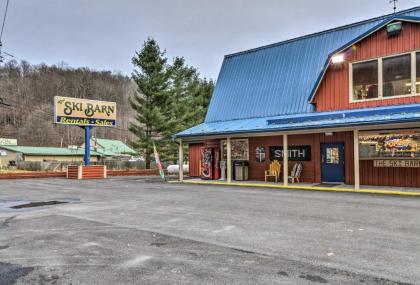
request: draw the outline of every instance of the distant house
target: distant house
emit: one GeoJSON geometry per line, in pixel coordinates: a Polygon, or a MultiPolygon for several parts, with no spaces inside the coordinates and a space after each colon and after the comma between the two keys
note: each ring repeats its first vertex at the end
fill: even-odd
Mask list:
{"type": "MultiPolygon", "coordinates": [[[[138,156],[137,152],[131,148],[123,142],[119,140],[105,139],[92,137],[90,142],[91,150],[95,151],[106,157],[130,158],[133,156],[138,156]]],[[[81,146],[84,147],[84,144],[81,146]]]]}
{"type": "MultiPolygon", "coordinates": [[[[84,155],[84,148],[72,149],[68,148],[48,147],[17,146],[6,146],[2,145],[4,146],[0,146],[0,166],[4,167],[15,164],[16,162],[21,161],[39,162],[46,161],[74,162],[82,162],[84,155]]],[[[97,162],[102,155],[98,152],[93,151],[91,154],[91,162],[97,162]]]]}

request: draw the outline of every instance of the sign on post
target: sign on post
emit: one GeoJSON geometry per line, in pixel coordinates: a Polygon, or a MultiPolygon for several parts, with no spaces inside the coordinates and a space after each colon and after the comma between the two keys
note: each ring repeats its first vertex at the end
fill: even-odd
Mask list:
{"type": "Polygon", "coordinates": [[[0,139],[0,146],[17,146],[17,139],[1,138],[0,139]]]}
{"type": "Polygon", "coordinates": [[[114,102],[99,101],[93,100],[55,96],[54,99],[54,123],[61,124],[83,126],[104,126],[109,127],[116,126],[116,103],[114,102]]]}

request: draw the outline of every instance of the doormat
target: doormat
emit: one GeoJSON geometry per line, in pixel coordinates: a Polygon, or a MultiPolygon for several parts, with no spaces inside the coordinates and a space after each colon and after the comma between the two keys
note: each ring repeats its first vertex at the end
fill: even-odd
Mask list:
{"type": "Polygon", "coordinates": [[[335,183],[319,183],[321,184],[317,184],[313,186],[320,187],[334,187],[342,185],[343,184],[337,183],[339,184],[335,183]]]}

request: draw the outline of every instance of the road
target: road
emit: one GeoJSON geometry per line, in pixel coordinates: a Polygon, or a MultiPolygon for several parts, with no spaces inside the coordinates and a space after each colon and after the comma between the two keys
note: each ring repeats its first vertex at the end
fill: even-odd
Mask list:
{"type": "Polygon", "coordinates": [[[360,194],[188,185],[162,183],[156,178],[131,177],[91,181],[73,181],[61,179],[0,180],[0,284],[304,284],[420,284],[420,198],[360,194]],[[32,202],[55,201],[68,203],[38,207],[15,209],[9,207],[32,202]]]}

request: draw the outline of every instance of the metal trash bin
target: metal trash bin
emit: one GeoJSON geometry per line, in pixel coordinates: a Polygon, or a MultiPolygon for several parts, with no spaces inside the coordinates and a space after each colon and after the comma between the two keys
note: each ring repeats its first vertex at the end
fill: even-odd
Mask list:
{"type": "Polygon", "coordinates": [[[234,164],[234,168],[235,180],[240,181],[244,181],[248,180],[248,162],[246,161],[236,161],[234,164]]]}

